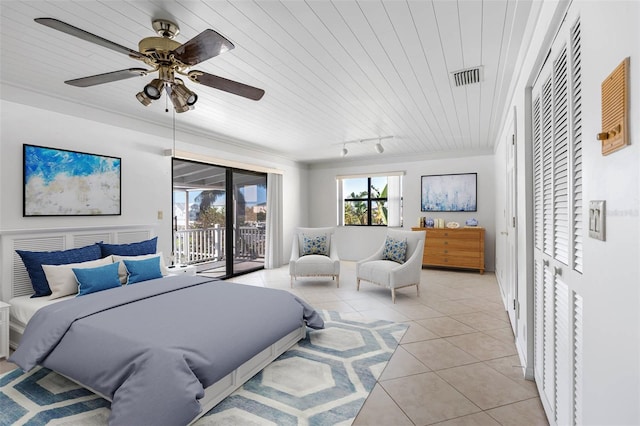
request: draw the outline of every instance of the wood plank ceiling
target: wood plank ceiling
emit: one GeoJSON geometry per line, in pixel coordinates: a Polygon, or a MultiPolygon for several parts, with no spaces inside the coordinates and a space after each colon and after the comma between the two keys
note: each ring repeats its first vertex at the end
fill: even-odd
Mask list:
{"type": "Polygon", "coordinates": [[[183,43],[210,27],[234,42],[236,49],[192,67],[266,90],[265,98],[256,102],[190,82],[186,85],[200,96],[195,109],[175,116],[178,131],[192,132],[302,162],[342,161],[379,156],[373,149],[375,142],[347,144],[348,157],[340,159],[341,142],[391,135],[395,138],[383,141],[385,157],[412,157],[430,153],[491,152],[504,118],[512,83],[519,71],[522,52],[526,49],[540,6],[535,0],[441,0],[233,1],[4,1],[0,2],[1,83],[6,87],[39,93],[171,128],[172,113],[165,113],[165,97],[144,108],[134,97],[153,76],[130,79],[82,89],[66,85],[62,81],[142,65],[129,57],[34,23],[33,18],[53,17],[137,51],[138,40],[154,35],[150,20],[165,17],[177,22],[181,30],[176,40],[183,43]],[[455,71],[481,65],[481,82],[456,88],[450,74],[455,71]]]}

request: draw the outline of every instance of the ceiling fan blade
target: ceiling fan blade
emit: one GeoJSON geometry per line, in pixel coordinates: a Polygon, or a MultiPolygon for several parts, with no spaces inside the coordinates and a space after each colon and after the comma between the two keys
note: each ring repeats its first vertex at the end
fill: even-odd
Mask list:
{"type": "Polygon", "coordinates": [[[87,87],[135,77],[147,75],[146,74],[151,71],[141,68],[130,68],[132,69],[127,69],[110,72],[76,79],[65,81],[66,84],[72,85],[78,87],[87,87]]]}
{"type": "Polygon", "coordinates": [[[234,48],[233,43],[228,40],[223,36],[211,29],[207,29],[182,45],[173,51],[175,58],[187,65],[192,66],[209,59],[234,48]]]}
{"type": "Polygon", "coordinates": [[[117,52],[126,54],[134,58],[143,59],[147,57],[139,52],[113,42],[101,37],[88,32],[56,19],[52,18],[36,18],[35,22],[82,39],[102,46],[108,48],[117,52]]]}
{"type": "Polygon", "coordinates": [[[191,71],[188,75],[191,80],[204,85],[254,100],[260,100],[263,96],[265,92],[261,89],[247,85],[221,77],[199,71],[191,71]]]}

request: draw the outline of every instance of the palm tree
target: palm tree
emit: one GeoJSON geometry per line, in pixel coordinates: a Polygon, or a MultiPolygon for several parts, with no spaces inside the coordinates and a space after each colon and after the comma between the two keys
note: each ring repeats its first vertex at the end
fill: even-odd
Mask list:
{"type": "MultiPolygon", "coordinates": [[[[372,207],[374,215],[372,219],[375,224],[384,225],[388,225],[388,209],[386,205],[386,201],[378,201],[375,208],[372,207]]],[[[372,198],[387,198],[388,185],[386,184],[381,193],[377,189],[372,186],[372,198]]]]}

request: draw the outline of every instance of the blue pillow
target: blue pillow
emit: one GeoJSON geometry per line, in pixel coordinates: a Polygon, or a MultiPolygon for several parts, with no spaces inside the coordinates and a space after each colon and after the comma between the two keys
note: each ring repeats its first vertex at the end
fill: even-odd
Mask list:
{"type": "Polygon", "coordinates": [[[119,262],[93,268],[72,268],[78,283],[78,296],[86,295],[92,293],[113,288],[121,287],[118,272],[119,262]]]}
{"type": "Polygon", "coordinates": [[[151,239],[139,242],[127,244],[108,244],[100,242],[98,244],[100,248],[102,257],[106,257],[110,255],[133,256],[152,254],[156,254],[157,240],[157,236],[151,239]]]}
{"type": "Polygon", "coordinates": [[[41,297],[50,295],[51,291],[43,269],[41,265],[58,265],[74,263],[78,263],[100,259],[101,257],[101,250],[97,243],[89,246],[61,251],[49,251],[39,252],[15,250],[22,259],[30,278],[34,293],[31,297],[41,297]]]}
{"type": "Polygon", "coordinates": [[[160,278],[163,276],[160,268],[160,256],[150,258],[141,260],[123,260],[123,261],[128,272],[128,277],[127,284],[132,284],[153,279],[160,278]]]}
{"type": "Polygon", "coordinates": [[[402,264],[406,261],[407,239],[401,240],[395,239],[391,237],[387,236],[385,242],[383,254],[383,260],[390,260],[402,264]]]}
{"type": "Polygon", "coordinates": [[[308,236],[303,234],[303,255],[320,255],[329,256],[329,251],[327,237],[326,235],[308,236]]]}

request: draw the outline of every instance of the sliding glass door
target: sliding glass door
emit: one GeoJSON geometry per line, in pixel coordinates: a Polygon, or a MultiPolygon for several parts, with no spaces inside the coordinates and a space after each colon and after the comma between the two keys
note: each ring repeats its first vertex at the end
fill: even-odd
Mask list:
{"type": "Polygon", "coordinates": [[[234,227],[233,268],[234,272],[254,270],[264,266],[266,231],[266,174],[246,171],[232,170],[232,177],[233,187],[234,227]]]}
{"type": "Polygon", "coordinates": [[[223,278],[262,268],[264,264],[264,254],[266,230],[266,174],[178,159],[173,159],[173,203],[174,263],[196,265],[198,272],[211,276],[223,278]]]}

